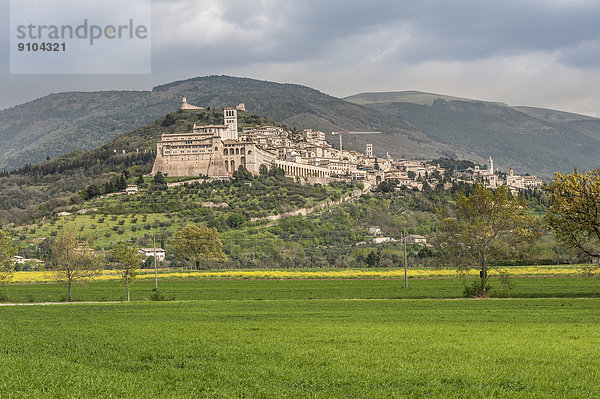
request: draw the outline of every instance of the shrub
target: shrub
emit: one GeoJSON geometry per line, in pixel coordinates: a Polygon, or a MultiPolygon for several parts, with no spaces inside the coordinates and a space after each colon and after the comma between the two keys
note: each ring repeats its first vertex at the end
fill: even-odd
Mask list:
{"type": "MultiPolygon", "coordinates": [[[[466,283],[463,292],[463,296],[466,298],[484,298],[483,291],[483,286],[481,280],[477,280],[470,284],[466,283]]],[[[488,283],[487,288],[488,293],[491,291],[491,287],[488,283]]]]}
{"type": "Polygon", "coordinates": [[[3,303],[12,302],[12,298],[5,292],[0,292],[0,303],[3,303]]]}
{"type": "Polygon", "coordinates": [[[175,296],[174,294],[170,294],[163,290],[158,289],[158,291],[155,287],[150,295],[150,300],[153,301],[173,301],[175,300],[175,296]]]}

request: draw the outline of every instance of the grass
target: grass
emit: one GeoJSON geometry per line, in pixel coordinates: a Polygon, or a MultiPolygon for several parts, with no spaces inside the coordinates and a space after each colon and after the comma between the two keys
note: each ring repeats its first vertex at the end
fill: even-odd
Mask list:
{"type": "Polygon", "coordinates": [[[0,308],[3,321],[0,326],[0,396],[15,398],[55,397],[160,397],[179,398],[202,397],[352,398],[403,397],[480,398],[484,397],[513,398],[597,397],[600,393],[600,360],[597,343],[600,338],[600,299],[456,300],[284,300],[213,301],[54,306],[0,308]]]}
{"type": "MultiPolygon", "coordinates": [[[[461,298],[463,293],[463,281],[458,279],[409,279],[409,289],[403,289],[403,279],[368,280],[364,279],[327,280],[249,280],[231,279],[197,280],[183,279],[185,280],[159,280],[159,288],[174,296],[178,300],[285,300],[324,299],[395,299],[438,298],[461,298]]],[[[507,288],[497,279],[491,279],[491,295],[496,297],[533,298],[559,297],[572,298],[586,297],[591,298],[600,297],[600,279],[587,277],[554,277],[518,278],[511,278],[511,287],[507,288]]],[[[66,287],[56,284],[12,284],[0,289],[13,302],[58,302],[64,300],[66,287]]],[[[125,297],[124,284],[118,281],[98,281],[83,285],[74,285],[73,296],[75,301],[120,301],[125,297]]],[[[154,287],[154,279],[135,280],[131,293],[133,301],[148,301],[154,287]]]]}

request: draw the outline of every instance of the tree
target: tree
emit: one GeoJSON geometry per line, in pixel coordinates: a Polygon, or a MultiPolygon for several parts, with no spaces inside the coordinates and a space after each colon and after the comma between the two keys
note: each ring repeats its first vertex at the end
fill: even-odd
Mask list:
{"type": "Polygon", "coordinates": [[[595,169],[582,174],[576,171],[570,174],[557,173],[550,187],[551,194],[549,210],[545,217],[545,221],[550,228],[552,228],[559,243],[581,255],[590,258],[600,258],[600,169],[595,169]]]}
{"type": "Polygon", "coordinates": [[[366,263],[368,267],[373,268],[373,267],[377,267],[381,259],[381,254],[380,250],[374,251],[376,250],[372,250],[366,257],[365,259],[365,263],[366,263]]]}
{"type": "Polygon", "coordinates": [[[184,227],[174,234],[176,255],[178,259],[191,259],[196,263],[196,267],[199,267],[201,261],[214,261],[223,262],[228,259],[222,250],[222,243],[215,228],[208,228],[204,226],[189,225],[184,227]]]}
{"type": "Polygon", "coordinates": [[[165,185],[167,184],[165,179],[163,175],[159,170],[154,177],[153,180],[153,184],[158,185],[165,185]]]}
{"type": "Polygon", "coordinates": [[[451,217],[447,210],[438,210],[438,218],[436,244],[442,256],[448,264],[454,264],[460,271],[465,271],[475,267],[479,268],[481,281],[476,293],[483,297],[487,296],[487,290],[488,270],[492,262],[501,260],[507,256],[514,256],[525,253],[537,240],[542,235],[541,223],[527,212],[525,201],[521,198],[513,197],[508,186],[501,186],[493,192],[478,184],[471,195],[460,194],[457,198],[456,205],[456,217],[451,217]]]}
{"type": "Polygon", "coordinates": [[[127,184],[125,175],[124,174],[120,174],[116,179],[114,186],[116,190],[124,190],[127,188],[127,184]]]}
{"type": "Polygon", "coordinates": [[[84,281],[99,273],[101,269],[102,259],[93,249],[88,241],[82,240],[77,236],[74,229],[70,226],[64,226],[61,230],[52,244],[52,265],[51,267],[57,281],[67,285],[67,295],[69,303],[72,300],[71,289],[72,284],[77,282],[84,281]]]}
{"type": "Polygon", "coordinates": [[[264,164],[261,164],[259,167],[259,172],[260,176],[267,176],[269,172],[269,171],[268,167],[264,164]]]}
{"type": "Polygon", "coordinates": [[[245,181],[252,180],[253,176],[251,172],[250,172],[242,165],[240,165],[237,170],[233,171],[233,176],[234,180],[239,181],[245,181]]]}
{"type": "Polygon", "coordinates": [[[138,254],[139,249],[127,243],[120,242],[113,246],[111,253],[117,262],[116,270],[118,270],[126,285],[127,301],[130,301],[130,288],[129,290],[130,283],[136,276],[142,262],[142,255],[138,254]]]}
{"type": "Polygon", "coordinates": [[[236,229],[242,227],[246,221],[246,219],[243,215],[236,213],[232,213],[234,214],[229,215],[226,221],[226,222],[231,228],[236,229]]]}
{"type": "Polygon", "coordinates": [[[18,248],[13,244],[13,237],[8,231],[0,230],[0,283],[2,283],[9,280],[14,270],[14,257],[16,256],[18,248]]]}

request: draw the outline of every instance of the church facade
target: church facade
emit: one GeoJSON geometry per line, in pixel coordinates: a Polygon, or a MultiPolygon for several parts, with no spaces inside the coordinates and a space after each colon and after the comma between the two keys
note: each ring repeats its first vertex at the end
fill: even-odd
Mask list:
{"type": "Polygon", "coordinates": [[[219,178],[230,177],[237,168],[243,166],[254,174],[258,174],[261,164],[269,168],[274,164],[276,159],[275,155],[258,147],[254,142],[247,142],[238,140],[237,109],[227,107],[224,111],[224,125],[210,125],[194,126],[192,133],[163,134],[157,145],[157,154],[152,171],[153,176],[160,171],[163,175],[174,176],[205,176],[219,178]]]}

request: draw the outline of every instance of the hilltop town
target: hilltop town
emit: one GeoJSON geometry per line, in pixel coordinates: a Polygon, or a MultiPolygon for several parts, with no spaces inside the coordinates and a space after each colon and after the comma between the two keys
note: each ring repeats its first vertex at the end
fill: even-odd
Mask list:
{"type": "MultiPolygon", "coordinates": [[[[376,134],[380,132],[332,132],[339,136],[339,145],[337,149],[327,141],[325,132],[304,129],[300,134],[281,126],[260,126],[238,129],[237,112],[246,110],[243,103],[235,107],[225,107],[223,124],[199,125],[194,124],[191,132],[163,134],[157,145],[157,153],[152,172],[174,177],[205,176],[211,178],[229,178],[241,165],[253,174],[259,174],[262,168],[280,167],[287,176],[301,178],[308,183],[326,183],[335,179],[361,181],[368,187],[374,187],[384,182],[393,189],[405,188],[422,190],[425,185],[451,187],[452,183],[467,183],[482,182],[487,188],[495,188],[504,184],[515,190],[540,187],[543,181],[535,175],[516,176],[511,168],[507,174],[495,170],[492,156],[483,168],[477,165],[460,170],[447,162],[444,167],[432,160],[417,160],[393,159],[388,153],[382,158],[373,153],[373,144],[366,144],[364,153],[343,149],[343,137],[352,134],[376,134]]],[[[189,104],[184,96],[179,109],[189,112],[205,108],[189,104]]]]}

